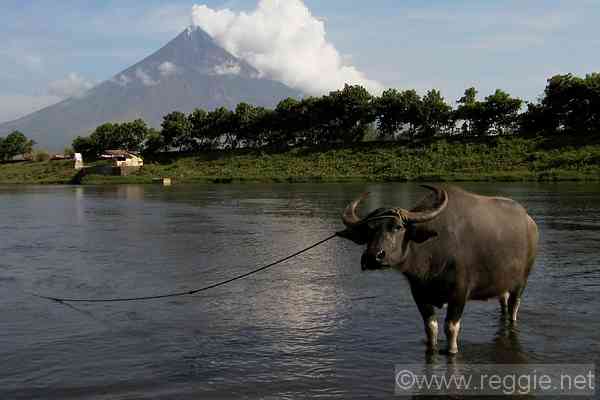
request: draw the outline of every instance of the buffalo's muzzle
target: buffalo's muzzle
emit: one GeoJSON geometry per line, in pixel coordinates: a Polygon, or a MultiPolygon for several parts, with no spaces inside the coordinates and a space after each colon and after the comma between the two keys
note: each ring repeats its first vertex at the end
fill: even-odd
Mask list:
{"type": "Polygon", "coordinates": [[[388,267],[383,262],[386,253],[382,250],[374,256],[368,252],[364,252],[361,258],[361,270],[374,270],[388,267]]]}

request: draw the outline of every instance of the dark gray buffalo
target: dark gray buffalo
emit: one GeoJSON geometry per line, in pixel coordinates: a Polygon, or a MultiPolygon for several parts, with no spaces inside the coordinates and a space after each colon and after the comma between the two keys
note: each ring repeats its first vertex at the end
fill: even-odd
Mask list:
{"type": "Polygon", "coordinates": [[[458,352],[457,341],[463,309],[467,300],[484,300],[496,297],[500,300],[502,313],[509,315],[512,321],[516,321],[520,300],[535,259],[538,240],[538,230],[536,224],[521,205],[510,199],[477,195],[452,186],[423,186],[433,191],[410,210],[398,208],[379,208],[361,219],[357,214],[357,206],[366,197],[366,193],[348,205],[343,214],[343,221],[347,229],[337,234],[358,244],[368,245],[361,259],[362,269],[395,268],[404,274],[408,280],[413,297],[424,320],[428,349],[432,350],[437,347],[438,326],[434,307],[440,308],[447,303],[445,330],[448,343],[446,352],[453,354],[458,352]]]}

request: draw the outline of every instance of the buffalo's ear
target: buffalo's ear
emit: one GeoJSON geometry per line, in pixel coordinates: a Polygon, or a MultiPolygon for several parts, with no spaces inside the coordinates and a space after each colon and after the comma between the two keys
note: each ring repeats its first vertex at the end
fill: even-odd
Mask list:
{"type": "Polygon", "coordinates": [[[432,230],[427,229],[424,227],[419,227],[414,224],[409,224],[407,227],[407,232],[409,240],[411,240],[417,243],[423,243],[438,236],[438,233],[432,230]]]}
{"type": "Polygon", "coordinates": [[[355,243],[361,245],[362,245],[368,242],[364,229],[352,229],[348,228],[341,231],[336,232],[337,236],[350,240],[355,243]]]}

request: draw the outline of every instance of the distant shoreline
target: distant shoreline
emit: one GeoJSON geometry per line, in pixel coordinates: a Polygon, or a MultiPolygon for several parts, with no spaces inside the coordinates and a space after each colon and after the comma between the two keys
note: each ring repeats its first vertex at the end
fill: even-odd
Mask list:
{"type": "MultiPolygon", "coordinates": [[[[320,150],[294,149],[284,152],[267,153],[259,150],[215,151],[196,154],[162,154],[145,160],[144,166],[138,173],[123,177],[117,176],[87,175],[82,180],[81,184],[102,184],[155,183],[156,178],[170,177],[174,183],[238,183],[353,182],[498,181],[552,182],[557,181],[600,181],[600,137],[578,137],[526,138],[507,136],[478,138],[442,138],[419,144],[381,143],[363,143],[352,146],[320,150]]],[[[69,184],[76,174],[72,160],[0,164],[0,184],[69,184]]]]}

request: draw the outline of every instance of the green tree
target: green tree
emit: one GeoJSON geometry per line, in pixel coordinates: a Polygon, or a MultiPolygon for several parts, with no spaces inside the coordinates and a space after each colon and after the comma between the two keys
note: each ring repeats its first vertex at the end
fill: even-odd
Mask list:
{"type": "Polygon", "coordinates": [[[396,134],[400,132],[403,127],[407,113],[401,92],[395,89],[388,89],[383,92],[381,96],[374,100],[374,106],[377,117],[377,126],[380,138],[395,138],[396,134]]]}
{"type": "Polygon", "coordinates": [[[94,148],[93,157],[96,157],[102,154],[105,150],[114,149],[119,149],[122,143],[117,132],[118,128],[118,124],[109,123],[105,123],[98,126],[92,133],[89,138],[94,148]]]}
{"type": "Polygon", "coordinates": [[[478,134],[478,127],[480,128],[479,124],[483,117],[483,107],[481,102],[477,101],[476,97],[477,95],[477,90],[473,87],[466,89],[463,96],[457,102],[458,106],[454,113],[454,118],[455,123],[458,121],[462,121],[461,132],[466,135],[473,135],[478,134]]]}
{"type": "Polygon", "coordinates": [[[114,135],[116,136],[114,144],[119,148],[139,152],[143,149],[143,145],[148,134],[149,129],[145,122],[141,119],[135,119],[137,120],[114,125],[114,135]]]}
{"type": "Polygon", "coordinates": [[[333,143],[336,141],[338,126],[336,125],[339,112],[336,107],[332,92],[328,95],[303,99],[300,105],[300,121],[303,128],[298,142],[308,146],[321,146],[333,143]]]}
{"type": "Polygon", "coordinates": [[[383,92],[381,96],[375,100],[373,108],[377,117],[377,125],[380,138],[395,138],[399,135],[407,132],[411,138],[413,137],[423,122],[422,101],[420,97],[415,90],[400,91],[395,89],[388,89],[383,92]]]}
{"type": "Polygon", "coordinates": [[[422,106],[422,102],[420,97],[415,90],[411,89],[402,92],[401,96],[402,106],[405,110],[404,115],[404,122],[407,126],[407,130],[411,138],[415,135],[420,126],[423,119],[421,110],[422,106]]]}
{"type": "Polygon", "coordinates": [[[141,150],[144,155],[156,154],[166,147],[165,146],[162,140],[162,136],[160,132],[152,128],[149,128],[144,142],[141,150]]]}
{"type": "Polygon", "coordinates": [[[600,131],[600,73],[593,73],[586,75],[584,80],[585,86],[585,96],[582,102],[577,106],[581,107],[580,113],[581,112],[584,121],[582,128],[582,132],[596,132],[600,131]]]}
{"type": "Polygon", "coordinates": [[[258,116],[258,108],[245,102],[242,102],[237,105],[232,118],[232,140],[231,147],[235,148],[240,144],[247,146],[254,146],[260,143],[259,133],[256,128],[257,128],[256,124],[258,116]]]}
{"type": "Polygon", "coordinates": [[[522,99],[513,98],[507,93],[499,89],[498,89],[491,95],[486,97],[483,104],[485,112],[485,117],[491,133],[496,134],[503,134],[514,133],[517,127],[519,115],[519,111],[523,103],[522,99]]]}
{"type": "Polygon", "coordinates": [[[96,159],[99,155],[98,147],[91,137],[87,137],[77,136],[72,143],[72,147],[75,153],[81,153],[85,159],[96,159]]]}
{"type": "Polygon", "coordinates": [[[181,150],[185,149],[192,139],[192,124],[185,114],[179,111],[175,111],[168,114],[163,117],[161,134],[163,143],[166,148],[170,148],[175,147],[181,150]]]}
{"type": "Polygon", "coordinates": [[[572,119],[573,109],[573,101],[577,101],[580,97],[584,90],[584,83],[582,79],[571,74],[564,75],[556,75],[550,78],[545,89],[542,104],[545,116],[549,118],[548,123],[549,130],[555,133],[567,131],[571,130],[573,123],[578,124],[572,119]]]}
{"type": "Polygon", "coordinates": [[[35,142],[27,138],[22,132],[16,130],[8,134],[6,138],[0,140],[0,158],[3,160],[10,160],[16,156],[21,154],[24,158],[27,154],[31,154],[35,142]]]}
{"type": "Polygon", "coordinates": [[[214,146],[219,145],[222,141],[226,146],[230,146],[232,142],[232,136],[234,133],[233,125],[234,126],[233,120],[234,113],[224,107],[219,107],[207,114],[206,121],[206,126],[207,138],[214,146]]]}
{"type": "Polygon", "coordinates": [[[257,147],[261,147],[266,145],[271,142],[271,138],[275,131],[275,112],[274,110],[262,107],[256,107],[256,113],[255,120],[253,126],[253,134],[255,137],[255,141],[254,145],[257,147]]]}
{"type": "Polygon", "coordinates": [[[275,108],[272,120],[271,132],[268,143],[270,146],[281,149],[293,146],[297,143],[298,133],[303,130],[302,121],[303,115],[300,101],[294,98],[289,97],[279,102],[275,108]]]}
{"type": "Polygon", "coordinates": [[[328,134],[326,142],[341,142],[349,143],[361,141],[364,137],[370,124],[374,122],[376,117],[373,105],[373,98],[365,88],[359,85],[350,85],[346,84],[342,90],[331,92],[325,102],[325,109],[329,111],[326,122],[328,134]]]}
{"type": "Polygon", "coordinates": [[[207,131],[207,117],[208,113],[202,109],[196,108],[188,117],[189,121],[191,125],[191,137],[194,141],[196,148],[210,148],[212,144],[207,131]]]}
{"type": "MultiPolygon", "coordinates": [[[[299,145],[316,146],[319,142],[319,137],[322,136],[323,126],[329,119],[327,107],[323,107],[327,102],[328,97],[315,97],[311,96],[302,99],[294,109],[297,110],[297,116],[295,128],[292,126],[288,127],[294,131],[292,145],[299,145]]],[[[288,119],[287,123],[293,123],[294,119],[288,119]]]]}
{"type": "Polygon", "coordinates": [[[539,104],[530,105],[522,120],[522,126],[528,130],[535,130],[550,133],[565,133],[584,134],[598,131],[600,127],[600,74],[592,73],[583,78],[577,77],[570,74],[553,76],[549,79],[539,104]]]}
{"type": "Polygon", "coordinates": [[[447,104],[439,91],[433,88],[432,90],[428,91],[421,101],[421,105],[419,114],[420,118],[419,124],[420,134],[427,137],[431,137],[437,134],[442,133],[449,124],[452,114],[452,110],[451,106],[447,104]]]}
{"type": "Polygon", "coordinates": [[[477,101],[476,96],[477,98],[477,91],[474,87],[470,87],[465,90],[463,97],[460,98],[457,102],[457,103],[465,105],[472,105],[476,103],[477,101]]]}
{"type": "Polygon", "coordinates": [[[262,146],[266,143],[271,131],[272,118],[273,112],[263,107],[258,107],[243,102],[238,104],[234,112],[232,128],[235,130],[235,139],[237,143],[249,147],[258,147],[262,146]]]}
{"type": "Polygon", "coordinates": [[[508,93],[498,89],[492,94],[488,96],[482,101],[477,101],[476,97],[477,91],[472,87],[465,90],[465,95],[457,101],[458,106],[454,114],[454,121],[463,121],[461,128],[462,134],[478,135],[515,133],[519,125],[520,119],[519,111],[523,103],[521,99],[511,97],[508,93]]]}

